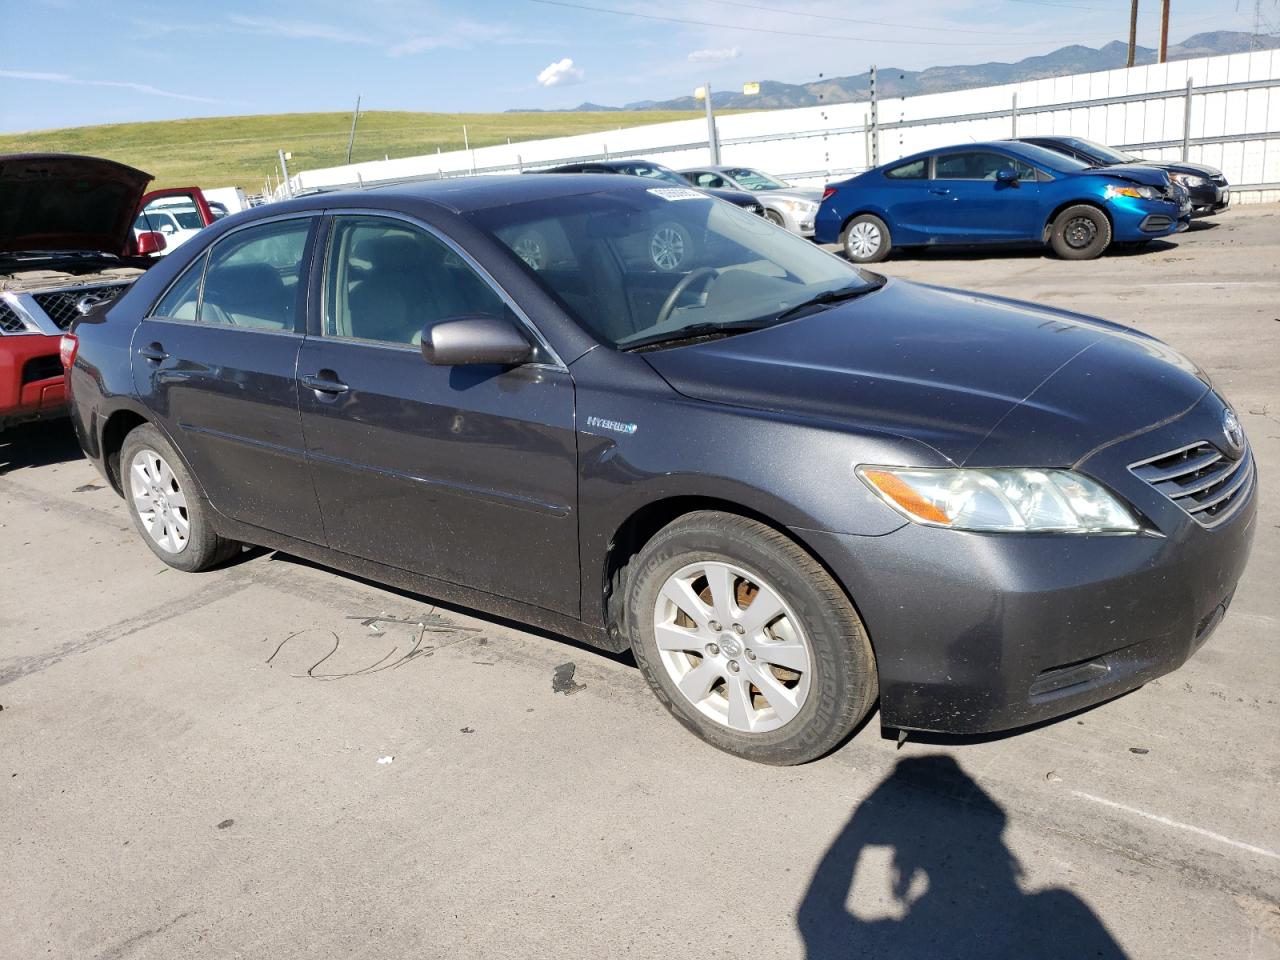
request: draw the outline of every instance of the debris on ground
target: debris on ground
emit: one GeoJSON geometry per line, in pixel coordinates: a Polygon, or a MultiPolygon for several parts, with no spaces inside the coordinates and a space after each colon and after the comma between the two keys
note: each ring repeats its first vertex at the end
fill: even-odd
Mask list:
{"type": "Polygon", "coordinates": [[[1055,783],[1062,782],[1062,777],[1057,774],[1056,771],[1049,771],[1045,776],[1046,781],[1055,783]]]}
{"type": "Polygon", "coordinates": [[[1141,747],[1130,747],[1129,752],[1134,754],[1141,755],[1145,755],[1149,753],[1149,748],[1141,747]]]}
{"type": "Polygon", "coordinates": [[[555,668],[553,676],[552,687],[553,693],[562,693],[569,696],[585,688],[585,684],[580,684],[575,681],[576,664],[570,661],[555,668]]]}
{"type": "Polygon", "coordinates": [[[475,732],[475,729],[469,726],[465,726],[460,728],[460,732],[464,734],[471,734],[475,732]]]}
{"type": "Polygon", "coordinates": [[[219,822],[215,827],[220,830],[226,829],[230,827],[235,823],[234,819],[229,818],[219,822]]]}
{"type": "Polygon", "coordinates": [[[394,756],[389,755],[378,758],[376,762],[382,765],[391,764],[394,760],[394,756]]]}
{"type": "Polygon", "coordinates": [[[90,483],[79,486],[73,489],[72,493],[80,493],[94,491],[103,489],[104,487],[99,484],[90,483]]]}

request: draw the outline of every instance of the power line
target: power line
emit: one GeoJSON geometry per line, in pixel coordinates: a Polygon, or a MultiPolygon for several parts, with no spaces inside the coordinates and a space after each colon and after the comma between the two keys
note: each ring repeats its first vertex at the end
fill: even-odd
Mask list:
{"type": "Polygon", "coordinates": [[[894,44],[912,46],[972,47],[976,46],[1025,47],[1032,45],[1043,45],[1044,38],[1036,38],[1014,43],[990,43],[966,42],[951,43],[943,41],[911,40],[898,40],[873,37],[862,37],[825,33],[819,34],[699,20],[620,10],[568,2],[564,0],[530,0],[534,3],[649,20],[765,34],[797,37],[815,40],[833,40],[868,41],[883,44],[894,44]]]}

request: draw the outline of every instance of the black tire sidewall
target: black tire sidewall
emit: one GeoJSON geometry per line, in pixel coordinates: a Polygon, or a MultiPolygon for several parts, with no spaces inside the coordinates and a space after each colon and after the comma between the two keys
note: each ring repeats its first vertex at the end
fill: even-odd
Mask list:
{"type": "Polygon", "coordinates": [[[218,536],[210,521],[210,509],[181,457],[163,434],[151,424],[144,424],[137,427],[126,436],[120,452],[120,476],[122,489],[133,524],[142,540],[155,555],[169,566],[188,572],[203,570],[225,559],[233,545],[218,536]],[[142,448],[152,449],[168,463],[186,497],[190,531],[187,546],[177,555],[162,550],[149,535],[133,503],[129,473],[134,456],[142,448]]]}
{"type": "Polygon", "coordinates": [[[717,748],[757,762],[780,765],[801,763],[817,758],[838,746],[868,713],[876,698],[874,657],[861,624],[846,597],[822,567],[785,536],[764,525],[732,515],[709,512],[689,515],[656,535],[627,568],[625,627],[635,658],[658,699],[688,730],[717,748]],[[661,661],[653,630],[653,610],[661,587],[671,575],[688,564],[711,559],[727,561],[765,579],[784,596],[804,628],[810,647],[813,673],[809,693],[798,715],[782,729],[758,734],[738,733],[704,716],[679,693],[661,661]]]}
{"type": "Polygon", "coordinates": [[[765,218],[775,225],[781,227],[785,228],[786,226],[785,220],[781,214],[771,209],[766,208],[765,213],[765,218]]]}
{"type": "Polygon", "coordinates": [[[1060,258],[1068,260],[1085,260],[1094,259],[1101,256],[1111,244],[1113,234],[1110,221],[1105,212],[1095,206],[1088,204],[1079,204],[1067,208],[1055,217],[1051,229],[1051,245],[1054,251],[1060,258]],[[1094,240],[1087,246],[1082,248],[1074,248],[1068,245],[1065,238],[1065,230],[1070,221],[1082,216],[1088,216],[1096,223],[1097,233],[1094,240]]]}
{"type": "Polygon", "coordinates": [[[863,214],[854,217],[846,224],[841,236],[841,245],[846,258],[855,263],[862,264],[881,262],[888,256],[892,247],[892,236],[888,225],[880,218],[871,214],[863,214]],[[881,240],[879,248],[870,256],[862,258],[856,257],[849,248],[849,238],[852,230],[858,223],[868,222],[873,224],[880,230],[881,240]]]}

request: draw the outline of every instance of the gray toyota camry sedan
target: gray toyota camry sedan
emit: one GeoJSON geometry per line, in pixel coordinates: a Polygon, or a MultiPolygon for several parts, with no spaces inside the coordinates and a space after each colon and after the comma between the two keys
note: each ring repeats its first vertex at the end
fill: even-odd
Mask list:
{"type": "Polygon", "coordinates": [[[658,698],[682,724],[714,746],[760,762],[799,763],[833,750],[878,706],[882,728],[970,734],[1013,729],[1105,701],[1178,667],[1208,639],[1229,606],[1254,535],[1256,472],[1249,445],[1229,404],[1191,361],[1154,338],[1101,320],[1007,299],[892,280],[866,272],[759,218],[694,190],[616,175],[461,179],[295,199],[222,219],[140,278],[124,296],[81,319],[63,343],[77,433],[86,452],[123,499],[142,542],[169,566],[192,572],[230,561],[243,544],[260,544],[453,603],[517,619],[617,652],[629,649],[658,698]]]}

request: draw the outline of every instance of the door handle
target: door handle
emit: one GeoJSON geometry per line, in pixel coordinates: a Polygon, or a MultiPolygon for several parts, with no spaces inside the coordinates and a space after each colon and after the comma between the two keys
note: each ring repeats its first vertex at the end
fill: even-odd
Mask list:
{"type": "Polygon", "coordinates": [[[944,196],[950,194],[949,188],[930,188],[930,192],[940,196],[944,196]]]}
{"type": "Polygon", "coordinates": [[[304,385],[318,392],[337,395],[343,394],[349,391],[348,385],[338,380],[333,371],[324,370],[317,374],[305,376],[301,378],[304,385]]]}
{"type": "Polygon", "coordinates": [[[147,360],[155,363],[159,363],[168,358],[169,354],[164,349],[162,345],[158,342],[152,342],[148,346],[140,348],[138,352],[140,356],[147,360]]]}

